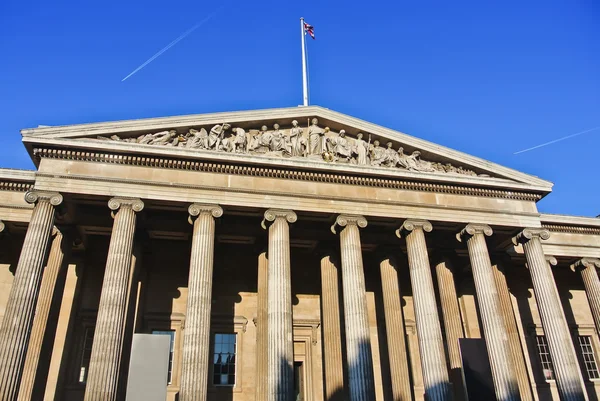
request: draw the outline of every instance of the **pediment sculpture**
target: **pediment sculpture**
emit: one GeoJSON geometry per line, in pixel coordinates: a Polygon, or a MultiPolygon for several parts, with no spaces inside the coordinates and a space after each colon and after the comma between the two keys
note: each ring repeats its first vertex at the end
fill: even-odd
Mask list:
{"type": "Polygon", "coordinates": [[[292,127],[284,131],[276,122],[270,130],[265,124],[259,129],[246,130],[227,123],[217,124],[208,131],[204,128],[190,129],[184,134],[179,134],[175,129],[141,135],[137,137],[124,137],[113,135],[109,137],[99,136],[95,139],[101,140],[191,149],[292,158],[305,158],[333,163],[338,163],[400,169],[419,172],[433,172],[474,176],[478,176],[477,172],[449,163],[444,163],[422,160],[420,151],[416,150],[406,155],[402,146],[395,150],[391,141],[382,146],[378,139],[371,141],[371,135],[365,140],[365,135],[359,132],[355,138],[348,138],[344,129],[335,134],[327,127],[320,127],[317,119],[313,118],[309,127],[305,129],[301,128],[296,120],[292,121],[292,127]]]}

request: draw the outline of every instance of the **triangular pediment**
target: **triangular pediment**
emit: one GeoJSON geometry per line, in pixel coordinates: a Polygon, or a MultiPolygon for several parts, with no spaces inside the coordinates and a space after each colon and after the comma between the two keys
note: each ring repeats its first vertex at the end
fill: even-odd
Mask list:
{"type": "Polygon", "coordinates": [[[32,154],[33,149],[42,146],[65,149],[74,149],[195,159],[253,165],[277,166],[317,171],[337,171],[359,175],[390,176],[413,180],[465,184],[473,186],[525,190],[543,193],[549,193],[553,184],[539,178],[393,130],[317,106],[206,114],[40,128],[22,130],[23,140],[32,154]]]}

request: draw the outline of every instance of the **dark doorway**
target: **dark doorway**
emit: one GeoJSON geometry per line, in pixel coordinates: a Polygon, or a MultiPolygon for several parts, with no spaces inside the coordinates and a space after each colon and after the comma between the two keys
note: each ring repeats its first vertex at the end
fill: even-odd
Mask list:
{"type": "Polygon", "coordinates": [[[304,367],[303,362],[294,362],[294,387],[295,401],[305,401],[304,392],[304,367]]]}

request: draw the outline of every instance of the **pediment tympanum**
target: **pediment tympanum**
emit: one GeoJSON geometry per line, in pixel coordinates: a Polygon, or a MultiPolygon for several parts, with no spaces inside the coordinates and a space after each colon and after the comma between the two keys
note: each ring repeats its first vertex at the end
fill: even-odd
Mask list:
{"type": "Polygon", "coordinates": [[[464,184],[533,190],[548,193],[553,185],[547,181],[399,132],[317,106],[221,113],[76,125],[59,127],[41,127],[22,131],[24,141],[33,156],[34,148],[43,147],[137,154],[250,164],[314,170],[333,171],[381,176],[390,176],[464,184]]]}
{"type": "Polygon", "coordinates": [[[203,127],[191,128],[186,133],[181,133],[174,129],[144,134],[137,136],[125,135],[97,136],[97,140],[122,142],[143,145],[172,147],[195,150],[259,155],[269,157],[292,158],[307,158],[311,160],[324,162],[400,169],[419,172],[432,172],[473,176],[479,176],[475,171],[448,163],[429,161],[422,159],[420,150],[415,150],[408,155],[402,146],[395,148],[393,141],[387,141],[383,147],[379,139],[372,139],[372,134],[357,133],[354,139],[348,135],[344,129],[334,132],[328,127],[321,127],[317,118],[312,118],[310,124],[304,128],[300,126],[297,120],[293,120],[290,127],[282,128],[277,122],[270,128],[264,125],[259,128],[252,128],[247,131],[243,128],[228,123],[216,124],[208,129],[203,127]]]}

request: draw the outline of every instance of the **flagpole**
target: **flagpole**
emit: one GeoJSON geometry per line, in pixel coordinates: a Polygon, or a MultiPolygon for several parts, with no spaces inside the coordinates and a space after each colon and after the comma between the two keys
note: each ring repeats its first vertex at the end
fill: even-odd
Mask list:
{"type": "Polygon", "coordinates": [[[308,86],[307,71],[306,56],[305,39],[305,35],[304,18],[302,17],[300,18],[301,26],[301,34],[302,56],[302,60],[303,82],[303,106],[308,106],[308,86]]]}

